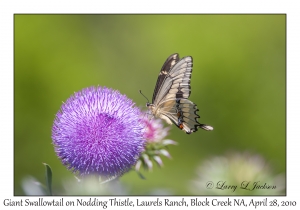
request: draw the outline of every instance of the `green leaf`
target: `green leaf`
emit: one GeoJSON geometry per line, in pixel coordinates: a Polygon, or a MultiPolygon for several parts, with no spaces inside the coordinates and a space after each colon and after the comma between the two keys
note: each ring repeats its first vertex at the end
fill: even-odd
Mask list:
{"type": "Polygon", "coordinates": [[[46,171],[45,176],[46,180],[46,184],[48,191],[49,195],[52,195],[52,172],[51,168],[48,164],[44,163],[43,164],[45,165],[46,171]]]}

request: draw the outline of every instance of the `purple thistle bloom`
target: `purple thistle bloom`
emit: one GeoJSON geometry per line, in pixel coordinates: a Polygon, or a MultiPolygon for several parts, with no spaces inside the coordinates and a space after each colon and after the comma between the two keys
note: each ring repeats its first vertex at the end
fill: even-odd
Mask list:
{"type": "Polygon", "coordinates": [[[143,119],[143,123],[145,123],[145,126],[146,128],[144,137],[146,138],[148,142],[159,142],[163,140],[168,134],[170,127],[165,127],[165,129],[161,119],[153,119],[149,120],[149,119],[144,117],[143,119]]]}
{"type": "Polygon", "coordinates": [[[78,173],[82,176],[90,174],[97,174],[106,180],[117,177],[128,171],[135,164],[144,148],[145,142],[143,137],[145,129],[140,119],[141,112],[138,108],[134,107],[134,103],[124,95],[121,94],[117,91],[104,87],[90,87],[74,94],[62,105],[61,110],[57,113],[52,130],[52,138],[56,153],[66,167],[78,173]]]}
{"type": "Polygon", "coordinates": [[[164,127],[163,123],[161,119],[153,119],[149,120],[144,114],[142,118],[142,123],[144,124],[145,128],[144,137],[146,140],[146,146],[135,167],[135,171],[139,171],[141,166],[143,165],[146,169],[152,170],[153,166],[152,160],[153,161],[155,161],[159,166],[163,166],[163,162],[162,161],[161,156],[165,156],[166,157],[171,158],[171,156],[167,150],[167,146],[172,144],[175,145],[178,143],[174,141],[169,139],[164,139],[168,134],[170,127],[164,127]]]}

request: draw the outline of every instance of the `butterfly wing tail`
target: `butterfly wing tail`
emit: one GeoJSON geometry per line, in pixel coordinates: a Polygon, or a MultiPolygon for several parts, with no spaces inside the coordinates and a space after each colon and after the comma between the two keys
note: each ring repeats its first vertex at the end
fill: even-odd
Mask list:
{"type": "Polygon", "coordinates": [[[200,124],[199,127],[205,130],[209,131],[213,130],[213,127],[209,125],[204,124],[200,124]]]}

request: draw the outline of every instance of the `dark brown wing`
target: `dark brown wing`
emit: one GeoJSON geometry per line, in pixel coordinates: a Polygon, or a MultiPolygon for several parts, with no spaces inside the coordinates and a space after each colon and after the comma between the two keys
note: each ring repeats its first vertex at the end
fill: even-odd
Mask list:
{"type": "Polygon", "coordinates": [[[177,53],[173,53],[175,54],[170,55],[166,60],[162,67],[157,80],[153,95],[152,100],[152,102],[153,104],[156,98],[157,94],[159,91],[162,85],[168,74],[168,73],[178,61],[179,59],[179,54],[177,53]]]}

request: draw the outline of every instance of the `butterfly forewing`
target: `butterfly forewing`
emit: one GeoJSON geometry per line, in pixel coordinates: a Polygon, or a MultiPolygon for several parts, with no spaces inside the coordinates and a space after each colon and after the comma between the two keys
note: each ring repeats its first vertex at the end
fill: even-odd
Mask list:
{"type": "Polygon", "coordinates": [[[171,70],[169,74],[169,76],[172,82],[171,90],[170,91],[176,92],[175,98],[178,99],[185,99],[189,98],[191,91],[190,81],[191,77],[192,67],[193,66],[192,61],[192,57],[188,56],[181,59],[171,70]]]}
{"type": "Polygon", "coordinates": [[[189,56],[183,58],[174,65],[168,72],[165,76],[162,84],[160,84],[160,87],[157,93],[155,98],[153,98],[153,103],[156,104],[162,103],[167,100],[172,100],[184,98],[188,98],[190,94],[190,81],[192,69],[192,58],[189,56]]]}
{"type": "Polygon", "coordinates": [[[176,52],[175,54],[170,55],[167,59],[162,67],[157,80],[153,95],[152,99],[152,103],[154,103],[156,97],[159,91],[160,91],[165,80],[168,75],[168,73],[172,68],[178,61],[179,60],[179,56],[176,52]]]}

